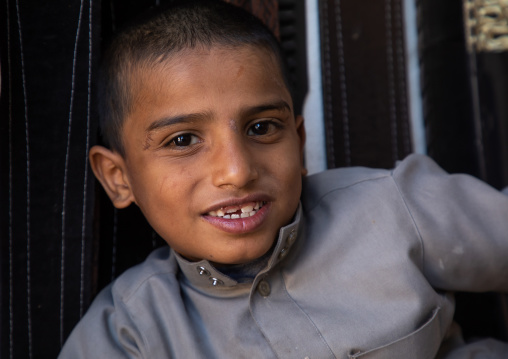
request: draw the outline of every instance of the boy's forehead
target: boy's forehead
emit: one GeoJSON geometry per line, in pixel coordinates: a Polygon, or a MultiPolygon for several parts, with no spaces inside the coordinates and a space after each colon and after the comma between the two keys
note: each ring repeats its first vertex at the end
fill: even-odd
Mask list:
{"type": "Polygon", "coordinates": [[[276,88],[289,92],[276,57],[273,53],[263,47],[250,45],[231,47],[221,46],[186,48],[168,56],[162,60],[148,61],[132,66],[132,70],[129,75],[129,82],[128,86],[131,97],[134,102],[141,100],[145,101],[147,92],[159,92],[161,87],[181,90],[189,84],[208,81],[213,77],[216,81],[215,85],[219,86],[223,84],[219,76],[228,77],[231,73],[240,78],[246,70],[250,73],[248,78],[253,86],[255,81],[261,79],[268,80],[277,84],[276,88]],[[216,70],[209,71],[212,67],[216,70]]]}
{"type": "Polygon", "coordinates": [[[153,64],[144,64],[135,68],[130,77],[131,112],[144,111],[144,118],[150,118],[155,121],[162,115],[156,111],[165,111],[173,117],[172,108],[185,109],[181,114],[176,110],[176,115],[207,110],[208,104],[203,96],[214,96],[216,100],[221,92],[238,103],[244,101],[247,107],[253,107],[276,103],[286,102],[290,112],[292,112],[292,100],[281,73],[278,61],[274,55],[262,47],[246,45],[232,48],[223,46],[203,47],[182,50],[175,54],[153,64]],[[237,90],[236,94],[231,91],[232,86],[237,90]]]}
{"type": "Polygon", "coordinates": [[[200,66],[201,62],[214,55],[220,65],[221,59],[230,59],[245,65],[253,64],[257,65],[260,72],[265,71],[269,72],[270,76],[280,77],[283,81],[283,73],[278,60],[274,53],[261,46],[251,45],[231,46],[215,45],[213,46],[197,46],[194,48],[185,48],[174,53],[161,56],[155,59],[148,59],[142,60],[137,63],[133,63],[129,66],[130,72],[129,76],[131,85],[136,85],[137,82],[158,79],[162,76],[171,78],[180,75],[188,69],[189,64],[200,66]]]}

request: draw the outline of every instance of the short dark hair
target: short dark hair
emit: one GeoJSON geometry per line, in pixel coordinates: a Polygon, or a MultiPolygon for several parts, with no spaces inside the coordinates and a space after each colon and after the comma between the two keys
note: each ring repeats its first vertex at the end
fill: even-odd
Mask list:
{"type": "Polygon", "coordinates": [[[111,42],[102,59],[98,84],[98,97],[100,124],[103,140],[107,146],[123,155],[125,154],[121,134],[124,119],[128,113],[131,103],[129,87],[130,75],[134,69],[161,63],[182,50],[203,47],[221,46],[233,48],[248,45],[256,46],[267,50],[274,55],[279,65],[284,81],[292,95],[292,88],[287,66],[279,42],[268,28],[258,19],[248,12],[238,7],[219,0],[174,1],[163,8],[159,7],[150,11],[131,25],[118,33],[111,42]]]}

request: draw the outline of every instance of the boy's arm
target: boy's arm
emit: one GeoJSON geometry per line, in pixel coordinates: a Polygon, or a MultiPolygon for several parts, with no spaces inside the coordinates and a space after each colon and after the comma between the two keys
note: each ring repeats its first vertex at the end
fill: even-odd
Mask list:
{"type": "Polygon", "coordinates": [[[508,199],[507,195],[468,175],[449,175],[441,169],[431,160],[423,156],[413,155],[401,163],[393,172],[394,179],[418,230],[423,245],[423,270],[429,281],[434,287],[447,290],[474,291],[501,291],[508,292],[508,199]]]}
{"type": "Polygon", "coordinates": [[[117,359],[115,358],[140,358],[144,357],[141,352],[139,344],[143,342],[141,335],[137,330],[122,302],[116,303],[113,299],[111,285],[102,291],[97,297],[85,315],[74,329],[57,358],[62,359],[99,358],[117,359]]]}

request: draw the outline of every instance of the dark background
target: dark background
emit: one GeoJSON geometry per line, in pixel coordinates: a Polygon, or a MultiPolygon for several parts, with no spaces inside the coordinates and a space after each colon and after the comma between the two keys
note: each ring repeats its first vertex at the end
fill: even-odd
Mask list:
{"type": "MultiPolygon", "coordinates": [[[[103,45],[113,31],[148,7],[157,5],[158,0],[53,0],[50,4],[33,0],[6,0],[0,7],[1,94],[0,99],[0,274],[1,281],[0,354],[2,358],[54,358],[63,342],[99,290],[128,267],[142,260],[153,248],[162,244],[135,207],[116,211],[95,181],[88,166],[87,154],[89,147],[99,141],[94,88],[97,65],[103,45]]],[[[359,165],[389,168],[412,151],[405,66],[403,11],[401,0],[346,0],[340,1],[320,0],[321,53],[328,167],[359,165]]],[[[460,0],[417,0],[423,110],[429,154],[448,171],[470,173],[499,188],[508,184],[507,53],[468,53],[465,46],[462,5],[460,0]],[[476,83],[480,92],[472,91],[476,83]]],[[[297,109],[301,106],[306,91],[305,58],[305,10],[303,1],[275,0],[237,0],[232,2],[245,7],[264,20],[280,38],[287,54],[297,89],[297,109]]],[[[507,340],[507,299],[497,294],[459,294],[457,317],[468,337],[489,335],[507,340]]]]}

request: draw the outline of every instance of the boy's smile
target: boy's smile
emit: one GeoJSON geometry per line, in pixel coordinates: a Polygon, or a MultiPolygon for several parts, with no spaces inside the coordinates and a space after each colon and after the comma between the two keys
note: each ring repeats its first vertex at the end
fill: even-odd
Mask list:
{"type": "Polygon", "coordinates": [[[134,201],[138,205],[151,225],[174,250],[192,260],[206,259],[223,264],[245,263],[261,256],[269,250],[281,227],[290,222],[297,208],[301,192],[302,152],[304,137],[302,119],[294,117],[291,98],[274,58],[268,52],[257,47],[245,46],[232,49],[217,47],[184,50],[155,66],[135,69],[130,81],[131,95],[129,112],[123,127],[124,158],[116,154],[122,174],[117,176],[124,182],[123,196],[110,196],[117,207],[123,207],[134,201]]]}

